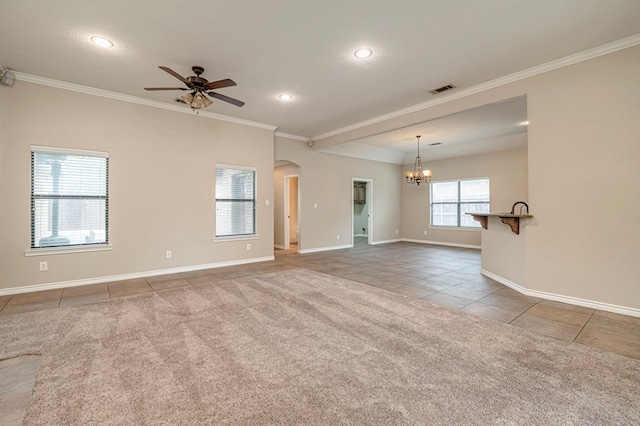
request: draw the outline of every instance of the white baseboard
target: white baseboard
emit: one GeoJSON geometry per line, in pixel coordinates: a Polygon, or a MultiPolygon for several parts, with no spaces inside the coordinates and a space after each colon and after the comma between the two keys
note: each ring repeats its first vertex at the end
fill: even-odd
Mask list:
{"type": "Polygon", "coordinates": [[[275,259],[274,255],[257,258],[246,259],[197,265],[150,271],[92,278],[34,285],[0,289],[0,296],[34,292],[38,291],[56,289],[79,286],[132,279],[142,278],[154,276],[216,268],[260,262],[271,261],[275,259]]]}
{"type": "Polygon", "coordinates": [[[372,245],[384,244],[391,243],[400,242],[403,240],[401,239],[393,239],[389,240],[385,240],[375,241],[370,244],[372,245]]]}
{"type": "Polygon", "coordinates": [[[284,245],[274,244],[274,248],[279,249],[280,249],[284,250],[285,248],[285,246],[284,245]]]}
{"type": "Polygon", "coordinates": [[[444,242],[427,240],[407,239],[404,238],[400,241],[407,242],[411,242],[415,243],[428,244],[446,246],[465,248],[476,249],[480,250],[482,246],[478,245],[474,245],[455,243],[444,242]]]}
{"type": "Polygon", "coordinates": [[[353,247],[352,243],[347,245],[333,246],[316,248],[306,249],[299,250],[299,253],[303,254],[310,253],[326,251],[344,249],[348,248],[352,248],[353,247]]]}
{"type": "Polygon", "coordinates": [[[568,296],[534,290],[530,290],[520,285],[488,271],[482,269],[481,274],[517,291],[523,295],[570,304],[614,313],[636,317],[640,317],[640,309],[633,308],[589,300],[568,296]]]}

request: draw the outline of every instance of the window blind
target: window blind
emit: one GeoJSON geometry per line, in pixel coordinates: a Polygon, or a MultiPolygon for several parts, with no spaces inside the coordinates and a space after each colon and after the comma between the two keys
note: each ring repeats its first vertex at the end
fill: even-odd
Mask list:
{"type": "Polygon", "coordinates": [[[80,245],[108,244],[108,154],[75,154],[73,150],[66,151],[59,149],[50,151],[31,149],[31,168],[32,174],[31,185],[31,248],[75,246],[80,245]]]}
{"type": "Polygon", "coordinates": [[[231,166],[217,166],[215,191],[216,203],[216,237],[251,235],[255,233],[255,209],[256,205],[255,192],[255,169],[235,168],[231,166]]]}
{"type": "Polygon", "coordinates": [[[470,216],[465,214],[469,212],[489,213],[490,203],[490,183],[489,179],[475,179],[468,180],[441,182],[431,182],[431,226],[456,227],[466,227],[477,228],[481,225],[470,216]]]}

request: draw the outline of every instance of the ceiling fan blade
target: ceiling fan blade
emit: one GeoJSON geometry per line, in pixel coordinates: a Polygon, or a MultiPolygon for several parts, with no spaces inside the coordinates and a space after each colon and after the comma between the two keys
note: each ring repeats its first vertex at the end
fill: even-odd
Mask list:
{"type": "Polygon", "coordinates": [[[190,84],[190,83],[187,79],[183,77],[179,74],[171,69],[167,67],[161,66],[159,66],[159,68],[166,72],[185,83],[188,87],[190,84]]]}
{"type": "Polygon", "coordinates": [[[215,81],[211,82],[208,82],[204,87],[208,90],[216,89],[221,88],[233,86],[236,86],[236,84],[233,80],[229,79],[224,79],[222,80],[215,81]]]}
{"type": "Polygon", "coordinates": [[[213,92],[208,92],[207,94],[215,98],[232,104],[239,107],[242,107],[245,103],[236,99],[223,95],[213,92]]]}
{"type": "Polygon", "coordinates": [[[186,88],[176,88],[170,87],[172,88],[164,87],[152,87],[150,88],[144,88],[144,90],[152,91],[165,90],[189,90],[186,88]]]}

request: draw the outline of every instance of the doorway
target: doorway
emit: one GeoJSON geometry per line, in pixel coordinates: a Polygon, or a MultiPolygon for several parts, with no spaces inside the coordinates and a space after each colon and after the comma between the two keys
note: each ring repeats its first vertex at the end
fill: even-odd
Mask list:
{"type": "Polygon", "coordinates": [[[285,250],[289,250],[293,248],[299,248],[299,241],[300,237],[299,232],[299,195],[298,174],[284,176],[284,246],[285,250]]]}
{"type": "Polygon", "coordinates": [[[352,246],[366,244],[371,245],[373,241],[373,180],[361,178],[352,178],[353,193],[352,214],[352,246]]]}

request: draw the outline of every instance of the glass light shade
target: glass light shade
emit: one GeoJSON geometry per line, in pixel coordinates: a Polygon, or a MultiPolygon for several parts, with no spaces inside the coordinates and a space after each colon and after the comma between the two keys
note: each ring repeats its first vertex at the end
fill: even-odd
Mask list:
{"type": "Polygon", "coordinates": [[[193,100],[193,95],[189,93],[189,94],[184,95],[180,98],[188,105],[192,105],[191,104],[193,100]]]}

